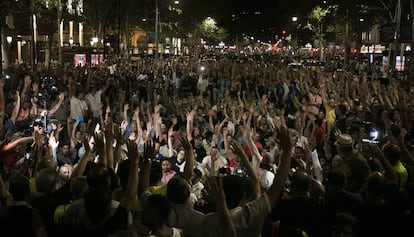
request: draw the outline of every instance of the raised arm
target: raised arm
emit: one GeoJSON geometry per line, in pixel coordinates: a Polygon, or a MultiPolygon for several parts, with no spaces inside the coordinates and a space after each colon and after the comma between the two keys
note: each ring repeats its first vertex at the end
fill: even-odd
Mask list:
{"type": "Polygon", "coordinates": [[[184,168],[184,176],[187,181],[191,181],[190,180],[193,175],[193,171],[195,162],[193,150],[191,143],[183,136],[181,136],[180,141],[180,142],[184,149],[185,153],[185,160],[186,162],[184,168]]]}
{"type": "Polygon", "coordinates": [[[89,142],[90,142],[89,138],[85,136],[84,139],[83,144],[85,149],[85,153],[84,154],[79,161],[77,166],[75,166],[75,167],[71,174],[70,179],[74,179],[76,177],[81,176],[84,174],[87,164],[87,163],[89,160],[91,152],[91,150],[89,142]]]}
{"type": "Polygon", "coordinates": [[[144,150],[141,162],[141,167],[139,183],[138,190],[138,194],[140,198],[141,194],[148,190],[150,181],[150,174],[152,161],[155,157],[156,153],[155,151],[153,142],[150,140],[146,142],[144,146],[144,150]]]}
{"type": "Polygon", "coordinates": [[[126,190],[120,202],[120,206],[122,206],[129,210],[131,209],[133,202],[133,201],[137,194],[138,185],[139,181],[139,155],[137,146],[134,141],[128,139],[127,144],[128,154],[128,158],[131,160],[130,165],[130,169],[126,190]]]}
{"type": "Polygon", "coordinates": [[[243,132],[244,132],[244,140],[245,140],[247,145],[257,162],[261,162],[262,158],[262,157],[256,145],[255,145],[250,133],[250,128],[246,127],[243,132]]]}
{"type": "Polygon", "coordinates": [[[383,152],[379,146],[374,144],[368,144],[370,153],[375,156],[379,160],[385,171],[385,177],[387,177],[387,179],[396,185],[398,185],[398,177],[392,166],[388,160],[385,156],[383,152]]]}
{"type": "Polygon", "coordinates": [[[187,138],[190,142],[191,141],[193,140],[193,122],[195,113],[195,109],[191,110],[188,114],[187,112],[187,124],[186,128],[187,138]]]}
{"type": "Polygon", "coordinates": [[[97,131],[99,132],[95,132],[94,136],[95,144],[96,149],[98,153],[98,163],[104,164],[107,168],[106,150],[106,147],[104,139],[104,135],[105,136],[102,131],[97,131]]]}
{"type": "Polygon", "coordinates": [[[123,116],[125,121],[130,122],[129,119],[128,112],[129,108],[129,104],[124,104],[123,109],[123,116]]]}
{"type": "Polygon", "coordinates": [[[119,162],[121,158],[122,145],[125,143],[124,136],[124,135],[122,132],[121,126],[117,124],[114,124],[114,137],[116,141],[116,146],[114,150],[113,161],[114,168],[115,167],[117,167],[117,165],[119,162]]]}
{"type": "Polygon", "coordinates": [[[214,175],[207,178],[208,194],[211,199],[214,203],[216,208],[216,212],[218,216],[219,220],[220,232],[220,237],[236,237],[237,235],[236,230],[226,203],[225,193],[224,193],[221,179],[217,179],[214,175]]]}
{"type": "Polygon", "coordinates": [[[114,135],[114,125],[111,120],[110,120],[106,122],[105,127],[105,138],[106,144],[105,142],[106,152],[106,157],[107,167],[113,169],[114,169],[114,151],[113,147],[114,135]]]}
{"type": "Polygon", "coordinates": [[[255,170],[249,160],[247,155],[245,153],[240,144],[234,139],[230,142],[230,143],[233,148],[234,153],[238,155],[241,159],[243,163],[243,164],[246,168],[247,175],[251,178],[254,183],[255,187],[256,195],[254,196],[258,197],[260,195],[261,191],[260,182],[255,170]]]}
{"type": "Polygon", "coordinates": [[[17,146],[21,146],[24,147],[27,143],[35,141],[32,139],[34,139],[33,136],[29,136],[31,137],[25,137],[19,138],[14,141],[3,146],[1,150],[0,149],[0,154],[4,152],[6,152],[16,148],[17,146]]]}
{"type": "Polygon", "coordinates": [[[16,91],[16,100],[14,108],[12,112],[11,119],[13,122],[13,124],[16,120],[18,116],[20,109],[21,100],[19,91],[16,91]]]}
{"type": "Polygon", "coordinates": [[[59,109],[65,98],[64,95],[64,93],[60,93],[59,96],[59,100],[57,104],[50,109],[49,114],[52,115],[59,109]]]}
{"type": "Polygon", "coordinates": [[[268,196],[271,206],[273,206],[283,193],[286,180],[288,176],[290,167],[291,159],[292,147],[291,140],[288,128],[283,125],[278,131],[279,140],[281,149],[282,149],[281,160],[274,182],[266,192],[268,196]]]}
{"type": "Polygon", "coordinates": [[[134,115],[133,115],[136,122],[137,127],[138,131],[138,136],[142,137],[143,136],[143,132],[141,124],[140,115],[140,109],[141,108],[137,107],[134,112],[134,115]]]}

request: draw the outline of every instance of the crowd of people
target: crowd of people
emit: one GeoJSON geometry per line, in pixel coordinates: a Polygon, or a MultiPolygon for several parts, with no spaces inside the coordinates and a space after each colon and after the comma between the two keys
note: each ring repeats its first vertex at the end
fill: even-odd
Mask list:
{"type": "Polygon", "coordinates": [[[414,86],[410,81],[384,77],[380,67],[362,62],[352,62],[345,71],[319,66],[289,66],[281,56],[268,57],[226,58],[218,60],[203,60],[192,58],[143,59],[136,62],[128,61],[112,65],[49,67],[39,66],[31,71],[20,65],[12,65],[0,82],[0,232],[2,236],[254,236],[272,237],[279,236],[414,236],[412,227],[414,201],[414,86]]]}

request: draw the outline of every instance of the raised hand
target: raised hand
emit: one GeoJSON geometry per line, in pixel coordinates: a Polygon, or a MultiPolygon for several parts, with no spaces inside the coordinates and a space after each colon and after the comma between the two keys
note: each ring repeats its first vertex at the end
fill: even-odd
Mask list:
{"type": "Polygon", "coordinates": [[[89,136],[85,135],[83,139],[83,144],[85,149],[85,153],[88,154],[91,152],[91,146],[90,141],[91,143],[91,138],[89,136]]]}
{"type": "Polygon", "coordinates": [[[106,107],[106,114],[110,114],[111,113],[111,109],[109,105],[106,107]]]}
{"type": "Polygon", "coordinates": [[[63,102],[65,98],[65,96],[63,92],[61,93],[60,93],[58,97],[60,102],[63,102]]]}
{"type": "Polygon", "coordinates": [[[230,142],[230,144],[232,147],[233,152],[238,155],[240,156],[244,155],[245,157],[245,153],[239,142],[238,142],[234,139],[233,138],[230,142]]]}
{"type": "Polygon", "coordinates": [[[194,117],[196,112],[194,109],[192,110],[189,112],[188,112],[186,116],[188,122],[189,121],[193,121],[194,119],[194,117]]]}
{"type": "Polygon", "coordinates": [[[117,142],[117,144],[122,144],[120,145],[124,144],[124,138],[123,134],[121,130],[121,126],[117,124],[114,124],[113,129],[113,135],[117,142]]]}
{"type": "Polygon", "coordinates": [[[137,107],[134,112],[133,116],[135,120],[138,120],[140,112],[140,111],[139,107],[137,107]]]}
{"type": "Polygon", "coordinates": [[[54,135],[52,134],[54,133],[51,133],[47,135],[48,139],[48,142],[49,146],[53,149],[51,150],[57,149],[57,148],[59,145],[59,141],[56,141],[56,139],[54,135]]]}
{"type": "Polygon", "coordinates": [[[139,157],[138,148],[135,142],[131,140],[128,140],[126,143],[128,152],[127,153],[128,158],[134,160],[138,160],[139,157]]]}
{"type": "Polygon", "coordinates": [[[147,160],[151,160],[155,158],[156,155],[155,146],[153,142],[149,140],[149,141],[146,142],[144,146],[143,158],[147,160]]]}
{"type": "Polygon", "coordinates": [[[221,179],[216,177],[217,176],[211,176],[207,177],[207,185],[206,187],[209,199],[211,201],[216,205],[225,203],[225,194],[224,194],[222,181],[221,179]]]}
{"type": "Polygon", "coordinates": [[[178,122],[177,116],[173,116],[175,117],[172,117],[171,122],[172,120],[172,126],[175,126],[178,122]]]}
{"type": "Polygon", "coordinates": [[[105,146],[104,137],[103,133],[95,133],[94,135],[95,145],[97,149],[95,150],[103,152],[105,150],[105,146]]]}
{"type": "Polygon", "coordinates": [[[61,123],[57,123],[59,124],[55,125],[56,127],[56,131],[57,133],[61,133],[63,131],[64,127],[61,123]]]}
{"type": "Polygon", "coordinates": [[[124,104],[123,108],[125,112],[126,111],[129,110],[129,104],[124,104]]]}
{"type": "Polygon", "coordinates": [[[185,136],[181,136],[179,139],[181,144],[187,153],[188,152],[192,152],[192,148],[193,149],[191,144],[185,136]]]}
{"type": "Polygon", "coordinates": [[[105,123],[105,136],[107,143],[111,144],[112,141],[114,137],[113,124],[111,120],[110,120],[105,123]]]}

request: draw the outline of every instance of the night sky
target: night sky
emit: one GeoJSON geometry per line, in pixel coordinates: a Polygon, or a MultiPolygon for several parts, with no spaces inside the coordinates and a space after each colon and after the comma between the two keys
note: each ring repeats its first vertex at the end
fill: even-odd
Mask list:
{"type": "Polygon", "coordinates": [[[206,1],[202,9],[204,15],[208,15],[217,19],[218,24],[226,28],[232,36],[245,34],[253,36],[259,39],[266,40],[273,38],[275,34],[279,34],[284,29],[288,27],[291,22],[292,15],[304,19],[312,8],[322,2],[322,0],[295,0],[291,1],[281,0],[228,0],[224,1],[218,0],[192,0],[190,4],[195,4],[200,5],[201,2],[206,1]]]}

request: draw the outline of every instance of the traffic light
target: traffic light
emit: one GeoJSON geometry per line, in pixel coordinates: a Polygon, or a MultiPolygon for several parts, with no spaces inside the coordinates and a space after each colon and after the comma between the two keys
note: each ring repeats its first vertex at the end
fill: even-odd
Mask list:
{"type": "Polygon", "coordinates": [[[285,39],[287,31],[286,33],[286,30],[282,30],[281,35],[283,40],[284,39],[285,39]]]}

